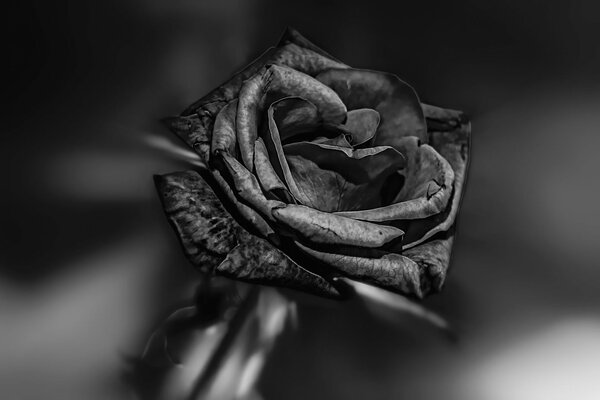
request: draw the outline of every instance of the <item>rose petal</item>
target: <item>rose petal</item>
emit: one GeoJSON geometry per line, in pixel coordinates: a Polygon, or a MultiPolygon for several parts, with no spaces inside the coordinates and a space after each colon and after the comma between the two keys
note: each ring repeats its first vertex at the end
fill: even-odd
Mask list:
{"type": "MultiPolygon", "coordinates": [[[[219,188],[221,193],[217,193],[225,206],[231,214],[235,216],[236,220],[249,231],[262,238],[268,239],[271,243],[278,243],[279,239],[278,235],[258,212],[252,208],[240,202],[232,190],[229,183],[226,181],[218,170],[212,168],[210,177],[213,181],[209,184],[214,188],[219,188]]],[[[208,176],[202,178],[209,180],[208,176]]]]}
{"type": "Polygon", "coordinates": [[[409,248],[421,243],[436,234],[447,230],[453,225],[459,208],[465,182],[470,142],[470,134],[471,126],[466,116],[462,112],[451,110],[446,110],[442,112],[439,108],[425,105],[424,110],[433,117],[438,119],[437,126],[440,131],[430,131],[431,144],[450,164],[454,172],[454,186],[449,205],[442,213],[420,220],[411,221],[408,225],[404,248],[409,248]],[[439,123],[441,117],[445,123],[439,123]]]}
{"type": "Polygon", "coordinates": [[[280,199],[288,203],[294,202],[294,199],[286,186],[279,177],[275,171],[269,159],[269,155],[266,147],[262,139],[260,137],[255,143],[254,164],[258,180],[264,192],[271,193],[280,199]]]}
{"type": "Polygon", "coordinates": [[[339,298],[341,294],[329,282],[322,277],[300,267],[264,240],[254,238],[254,240],[237,245],[216,268],[217,273],[236,279],[252,283],[288,287],[298,289],[326,297],[339,298]]]}
{"type": "MultiPolygon", "coordinates": [[[[309,203],[310,199],[303,195],[300,191],[292,175],[287,161],[284,154],[280,133],[278,127],[278,123],[288,129],[299,128],[299,125],[291,126],[282,124],[286,116],[290,110],[306,108],[310,108],[310,103],[307,101],[298,97],[288,97],[273,103],[269,108],[267,113],[268,123],[268,131],[262,135],[270,157],[269,157],[275,171],[282,180],[284,180],[290,192],[296,201],[309,203]]],[[[308,124],[312,125],[312,121],[308,124]]]]}
{"type": "Polygon", "coordinates": [[[448,237],[443,239],[438,239],[430,241],[403,251],[403,254],[417,263],[422,271],[422,286],[424,293],[440,291],[445,280],[449,264],[453,240],[453,234],[448,237]]]}
{"type": "Polygon", "coordinates": [[[293,236],[310,243],[332,245],[338,245],[355,246],[363,248],[379,248],[386,245],[392,245],[402,238],[403,232],[396,227],[373,224],[368,222],[354,220],[316,210],[312,208],[300,205],[286,205],[272,209],[272,213],[277,223],[293,236]]]}
{"type": "Polygon", "coordinates": [[[279,100],[272,103],[269,108],[272,109],[271,116],[267,115],[267,127],[271,118],[276,125],[279,136],[281,142],[292,141],[296,137],[302,134],[315,131],[322,125],[322,119],[319,114],[317,107],[312,103],[305,99],[295,96],[291,96],[279,100]]]}
{"type": "Polygon", "coordinates": [[[429,145],[418,145],[416,137],[405,138],[403,146],[407,161],[407,167],[401,173],[405,178],[404,186],[394,199],[395,203],[386,206],[364,210],[340,212],[339,215],[362,220],[377,222],[425,218],[442,212],[446,207],[451,196],[454,178],[454,173],[449,163],[429,145]]]}
{"type": "MultiPolygon", "coordinates": [[[[304,38],[300,40],[291,40],[292,36],[299,38],[299,35],[293,35],[285,39],[286,44],[271,48],[266,51],[242,70],[235,74],[227,81],[191,105],[181,115],[199,118],[195,136],[186,137],[181,130],[179,135],[189,146],[194,148],[202,156],[207,154],[208,150],[206,143],[210,143],[215,117],[228,102],[238,97],[240,89],[244,81],[252,76],[264,66],[268,64],[277,64],[289,67],[312,76],[331,68],[348,68],[346,65],[328,56],[324,52],[304,38]],[[200,136],[201,140],[196,140],[196,136],[200,136]]],[[[203,160],[207,161],[209,159],[203,156],[203,160]]]]}
{"type": "Polygon", "coordinates": [[[323,211],[329,212],[377,207],[381,205],[381,191],[388,176],[404,166],[405,160],[401,153],[390,147],[379,147],[355,150],[347,147],[340,147],[311,142],[300,142],[284,146],[283,150],[293,179],[300,194],[297,198],[301,203],[323,211]]]}
{"type": "Polygon", "coordinates": [[[211,189],[200,177],[195,171],[185,171],[154,177],[157,190],[159,192],[165,213],[176,230],[186,255],[194,265],[206,271],[217,265],[236,244],[236,229],[229,215],[211,189]]]}
{"type": "Polygon", "coordinates": [[[217,153],[220,156],[227,171],[227,175],[232,179],[232,189],[242,200],[268,220],[272,220],[272,212],[273,208],[278,207],[285,206],[285,203],[275,200],[270,200],[265,197],[255,176],[248,171],[243,165],[234,158],[225,152],[217,153]]]}
{"type": "Polygon", "coordinates": [[[374,137],[380,122],[380,116],[378,112],[372,109],[365,108],[348,111],[346,123],[342,126],[351,137],[352,138],[351,143],[353,147],[360,146],[374,137]]]}
{"type": "Polygon", "coordinates": [[[237,112],[238,100],[236,99],[227,104],[218,114],[215,121],[212,137],[211,154],[214,154],[219,151],[225,151],[232,155],[235,155],[236,141],[235,116],[237,112]]]}
{"type": "Polygon", "coordinates": [[[368,70],[352,69],[332,69],[316,75],[317,79],[336,91],[349,110],[357,109],[366,107],[374,109],[380,114],[381,120],[372,145],[385,145],[396,147],[399,139],[405,136],[418,136],[423,142],[427,142],[427,128],[418,97],[412,87],[392,74],[368,70]]]}
{"type": "Polygon", "coordinates": [[[379,258],[370,258],[331,253],[316,250],[297,242],[296,244],[300,250],[320,261],[340,271],[353,279],[368,282],[387,289],[409,295],[413,295],[421,298],[423,294],[420,281],[420,269],[416,262],[407,257],[393,253],[389,253],[379,258]]]}
{"type": "Polygon", "coordinates": [[[259,119],[267,105],[279,99],[292,95],[299,96],[314,104],[317,108],[319,114],[326,122],[339,123],[344,121],[346,117],[346,108],[335,92],[331,89],[310,76],[290,68],[274,65],[270,65],[261,70],[251,78],[245,81],[240,91],[237,115],[236,119],[237,137],[242,159],[247,168],[252,168],[254,142],[258,136],[257,132],[259,119]]]}

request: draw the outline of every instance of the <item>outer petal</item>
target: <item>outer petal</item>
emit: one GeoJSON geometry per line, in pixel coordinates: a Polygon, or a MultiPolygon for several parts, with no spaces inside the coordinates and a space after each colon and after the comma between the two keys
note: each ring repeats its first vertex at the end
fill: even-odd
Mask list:
{"type": "Polygon", "coordinates": [[[404,248],[409,248],[423,242],[437,233],[446,231],[454,224],[459,208],[465,182],[468,160],[471,124],[464,114],[458,111],[441,109],[437,107],[424,105],[424,109],[427,115],[432,117],[432,129],[439,129],[430,131],[431,145],[446,159],[453,169],[455,177],[453,191],[448,207],[442,213],[420,220],[411,221],[407,228],[404,248]]]}
{"type": "Polygon", "coordinates": [[[187,137],[179,130],[179,135],[189,145],[198,151],[201,155],[207,151],[206,142],[210,143],[211,134],[216,116],[223,107],[230,101],[238,97],[240,89],[244,81],[252,76],[265,65],[272,64],[287,66],[301,72],[314,76],[327,69],[334,68],[347,68],[347,66],[331,57],[297,33],[292,30],[288,30],[278,47],[270,48],[247,66],[217,88],[191,105],[183,112],[181,116],[195,116],[199,122],[194,135],[187,137]],[[202,140],[197,140],[198,136],[202,140]]]}
{"type": "Polygon", "coordinates": [[[408,84],[402,81],[395,75],[376,71],[353,69],[332,69],[319,74],[316,78],[336,91],[349,110],[368,107],[374,109],[380,114],[381,121],[372,145],[386,145],[398,148],[396,142],[405,136],[416,136],[427,143],[427,129],[424,117],[417,94],[408,84]]]}
{"type": "Polygon", "coordinates": [[[249,241],[238,245],[229,253],[223,262],[216,267],[217,273],[236,279],[252,283],[281,286],[298,289],[327,297],[339,298],[341,294],[324,278],[300,267],[264,240],[253,238],[249,241]]]}
{"type": "Polygon", "coordinates": [[[185,253],[192,263],[201,269],[207,271],[216,266],[229,252],[236,244],[236,233],[237,227],[232,223],[231,218],[220,202],[206,184],[201,181],[199,175],[192,171],[185,171],[162,176],[155,176],[155,182],[163,204],[164,209],[171,223],[177,232],[185,253]]]}
{"type": "Polygon", "coordinates": [[[448,237],[441,239],[432,240],[415,247],[409,249],[403,252],[405,256],[411,259],[419,265],[423,277],[422,282],[422,286],[424,293],[440,291],[445,281],[446,276],[449,264],[451,251],[453,242],[453,234],[448,237]]]}
{"type": "Polygon", "coordinates": [[[328,297],[340,297],[340,293],[325,279],[300,267],[286,257],[266,241],[248,233],[234,221],[224,208],[219,200],[197,172],[187,171],[154,177],[162,201],[165,212],[176,231],[187,256],[194,265],[206,272],[214,271],[233,278],[255,283],[289,287],[328,297]]]}

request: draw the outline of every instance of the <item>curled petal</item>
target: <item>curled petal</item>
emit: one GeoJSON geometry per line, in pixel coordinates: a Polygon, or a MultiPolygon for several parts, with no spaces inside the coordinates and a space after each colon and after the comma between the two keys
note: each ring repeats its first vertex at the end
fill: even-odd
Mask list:
{"type": "Polygon", "coordinates": [[[449,264],[453,240],[453,234],[448,237],[441,239],[432,240],[404,251],[403,254],[411,259],[418,264],[423,272],[422,286],[425,293],[432,292],[439,292],[444,284],[449,264]]]}
{"type": "Polygon", "coordinates": [[[379,248],[386,245],[392,245],[402,239],[403,231],[394,227],[374,224],[367,222],[354,220],[316,210],[312,208],[300,205],[289,205],[275,208],[271,211],[275,219],[286,231],[309,243],[333,245],[342,245],[372,248],[379,248]]]}
{"type": "Polygon", "coordinates": [[[429,113],[433,111],[433,116],[446,122],[442,124],[438,121],[438,126],[443,130],[437,131],[430,131],[431,144],[451,166],[454,172],[454,186],[449,204],[442,213],[420,220],[411,221],[407,226],[404,248],[410,248],[423,242],[439,232],[447,231],[454,223],[457,215],[464,189],[468,160],[471,126],[466,116],[461,112],[450,110],[441,111],[436,107],[429,106],[423,109],[429,113]]]}
{"type": "Polygon", "coordinates": [[[376,222],[382,222],[425,218],[440,213],[446,208],[452,192],[454,177],[454,173],[450,164],[429,145],[418,146],[415,142],[411,149],[405,153],[407,157],[407,166],[405,170],[400,172],[405,176],[405,182],[402,189],[396,197],[395,203],[386,206],[365,210],[340,212],[338,214],[357,219],[376,222]]]}
{"type": "Polygon", "coordinates": [[[277,197],[289,203],[294,201],[292,196],[286,186],[279,177],[275,171],[269,159],[269,155],[266,147],[262,139],[260,138],[255,142],[254,163],[257,177],[264,192],[273,194],[277,197]]]}
{"type": "Polygon", "coordinates": [[[237,110],[238,100],[236,99],[227,104],[219,113],[216,118],[212,135],[211,154],[221,151],[225,151],[232,155],[235,155],[236,136],[235,123],[235,118],[237,110]]]}
{"type": "Polygon", "coordinates": [[[364,108],[372,108],[379,113],[381,120],[374,140],[373,145],[384,145],[397,147],[397,141],[404,136],[418,136],[423,142],[427,142],[427,127],[421,106],[417,95],[413,88],[393,74],[367,70],[353,69],[332,69],[319,74],[316,78],[336,91],[349,110],[364,108]]]}
{"type": "Polygon", "coordinates": [[[374,148],[360,149],[310,142],[299,142],[284,146],[285,157],[298,192],[298,199],[301,203],[323,211],[334,212],[340,210],[350,210],[376,207],[381,206],[382,198],[381,194],[387,178],[393,173],[405,165],[405,160],[401,153],[390,147],[383,146],[374,148]]]}
{"type": "Polygon", "coordinates": [[[281,142],[292,141],[296,136],[317,130],[322,123],[322,119],[316,106],[304,98],[296,96],[291,96],[275,101],[270,105],[267,117],[268,121],[272,120],[275,124],[281,142]]]}
{"type": "Polygon", "coordinates": [[[348,111],[348,115],[346,123],[342,126],[351,137],[351,144],[355,147],[362,145],[372,139],[375,135],[380,122],[380,116],[378,112],[372,109],[365,108],[348,111]]]}
{"type": "Polygon", "coordinates": [[[357,257],[349,255],[329,253],[313,249],[300,243],[295,243],[301,250],[318,260],[340,271],[353,279],[368,282],[390,290],[419,297],[423,296],[420,280],[420,270],[418,265],[409,258],[398,254],[390,253],[378,258],[357,257]]]}
{"type": "Polygon", "coordinates": [[[245,202],[264,216],[269,220],[272,218],[272,208],[277,207],[286,206],[281,201],[269,200],[265,197],[255,176],[248,171],[241,163],[227,153],[218,153],[221,157],[228,174],[231,178],[233,183],[233,189],[238,196],[245,202]]]}
{"type": "Polygon", "coordinates": [[[259,119],[267,104],[282,98],[292,95],[299,96],[314,104],[323,119],[332,123],[342,123],[346,117],[346,108],[335,92],[310,76],[290,68],[275,65],[271,65],[264,68],[251,78],[245,81],[240,91],[237,118],[236,117],[237,136],[242,159],[247,168],[252,168],[254,142],[258,136],[257,132],[259,119]]]}

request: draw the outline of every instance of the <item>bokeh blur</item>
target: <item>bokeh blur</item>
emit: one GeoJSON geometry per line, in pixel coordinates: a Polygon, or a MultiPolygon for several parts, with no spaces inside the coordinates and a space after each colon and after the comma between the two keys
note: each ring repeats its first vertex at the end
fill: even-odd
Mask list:
{"type": "Polygon", "coordinates": [[[140,352],[139,341],[166,312],[190,299],[196,279],[164,217],[152,185],[152,175],[192,167],[185,160],[147,145],[149,136],[163,136],[176,143],[157,122],[162,116],[174,115],[275,42],[288,24],[351,66],[394,72],[414,86],[425,102],[466,111],[473,120],[472,160],[446,290],[424,302],[452,324],[459,340],[453,342],[421,321],[399,314],[396,325],[379,319],[354,303],[339,303],[300,296],[297,329],[286,330],[274,349],[258,385],[263,399],[412,399],[545,400],[600,399],[600,272],[599,219],[600,123],[600,3],[592,1],[430,1],[426,2],[229,0],[209,1],[175,0],[37,1],[14,2],[2,12],[5,32],[1,146],[3,185],[0,198],[0,399],[120,399],[128,396],[119,380],[124,356],[140,352]]]}

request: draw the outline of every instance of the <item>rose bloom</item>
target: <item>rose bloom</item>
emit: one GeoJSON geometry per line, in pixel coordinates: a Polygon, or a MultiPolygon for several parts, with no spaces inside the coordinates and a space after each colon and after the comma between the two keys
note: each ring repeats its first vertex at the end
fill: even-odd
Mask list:
{"type": "Polygon", "coordinates": [[[357,281],[418,298],[441,289],[447,272],[454,235],[454,226],[464,185],[470,137],[470,124],[463,113],[421,103],[413,88],[392,74],[349,67],[314,45],[294,30],[288,28],[280,42],[226,82],[190,106],[180,116],[165,119],[167,125],[199,154],[206,168],[155,177],[166,213],[177,232],[188,258],[203,271],[255,283],[294,288],[329,297],[343,297],[353,292],[347,282],[357,281]]]}

